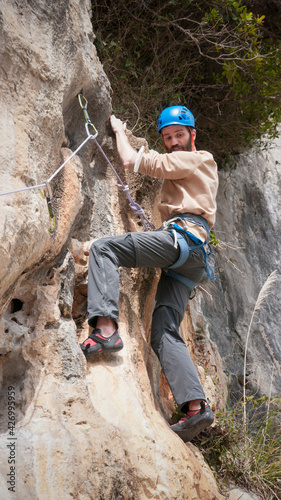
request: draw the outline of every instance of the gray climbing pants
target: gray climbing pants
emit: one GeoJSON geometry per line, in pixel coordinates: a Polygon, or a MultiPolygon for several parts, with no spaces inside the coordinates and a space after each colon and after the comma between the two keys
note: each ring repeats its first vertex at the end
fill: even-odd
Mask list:
{"type": "MultiPolygon", "coordinates": [[[[135,232],[117,236],[101,238],[93,243],[90,250],[88,286],[88,306],[89,324],[94,327],[98,316],[110,317],[118,324],[119,311],[118,307],[119,295],[119,267],[132,268],[144,267],[164,269],[175,262],[179,255],[179,248],[175,248],[173,234],[165,229],[151,232],[135,232]]],[[[186,345],[179,334],[179,327],[183,317],[191,291],[180,280],[167,276],[163,271],[156,292],[151,331],[151,344],[160,361],[162,368],[177,404],[181,408],[189,401],[206,398],[200,383],[196,369],[192,361],[186,345]]],[[[188,260],[182,267],[172,270],[188,278],[196,283],[200,282],[205,270],[204,254],[200,247],[190,251],[188,260]]],[[[189,245],[195,246],[187,235],[185,237],[189,245]]]]}

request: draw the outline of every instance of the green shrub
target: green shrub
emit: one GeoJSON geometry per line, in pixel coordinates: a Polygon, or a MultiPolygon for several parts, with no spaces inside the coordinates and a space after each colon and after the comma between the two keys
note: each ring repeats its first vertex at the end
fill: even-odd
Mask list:
{"type": "Polygon", "coordinates": [[[198,2],[191,0],[122,0],[118,1],[106,0],[102,2],[92,1],[93,16],[92,20],[98,54],[111,83],[113,92],[112,98],[114,111],[139,135],[145,136],[151,147],[161,146],[156,128],[156,118],[165,105],[185,103],[195,115],[198,132],[198,148],[211,150],[219,158],[226,157],[250,145],[264,136],[275,137],[281,116],[280,95],[281,60],[280,45],[281,20],[276,17],[273,29],[262,12],[269,13],[271,0],[265,4],[261,2],[256,13],[247,8],[248,3],[253,10],[255,2],[238,0],[202,0],[198,2]]]}

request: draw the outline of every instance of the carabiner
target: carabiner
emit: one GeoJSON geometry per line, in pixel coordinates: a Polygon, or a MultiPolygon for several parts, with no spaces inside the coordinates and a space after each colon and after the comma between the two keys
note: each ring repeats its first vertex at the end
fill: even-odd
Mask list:
{"type": "Polygon", "coordinates": [[[82,94],[78,94],[78,98],[79,102],[80,105],[83,110],[84,116],[86,120],[86,122],[90,124],[91,122],[89,115],[87,111],[87,107],[88,103],[87,99],[82,94]],[[82,97],[83,98],[85,102],[84,106],[82,102],[82,97]]]}
{"type": "Polygon", "coordinates": [[[49,225],[48,230],[51,236],[55,236],[56,226],[56,221],[55,216],[52,205],[52,192],[50,184],[46,181],[45,186],[48,192],[47,196],[40,188],[39,191],[44,200],[45,199],[47,203],[48,212],[49,216],[49,225]]]}
{"type": "Polygon", "coordinates": [[[87,133],[87,135],[91,137],[93,139],[94,139],[98,136],[98,132],[95,127],[91,122],[92,121],[87,121],[87,124],[86,122],[85,126],[87,133]],[[88,127],[91,126],[94,130],[94,135],[90,134],[88,127]]]}
{"type": "Polygon", "coordinates": [[[97,137],[98,133],[97,129],[95,127],[91,121],[88,113],[87,108],[88,102],[85,96],[80,93],[78,96],[79,103],[83,111],[86,122],[85,126],[88,137],[89,136],[94,139],[97,137]],[[91,126],[92,127],[94,131],[94,135],[90,134],[89,130],[89,126],[91,126]],[[82,99],[83,99],[85,103],[83,106],[82,99]]]}
{"type": "Polygon", "coordinates": [[[87,109],[87,106],[88,102],[85,96],[80,93],[79,92],[78,97],[79,103],[82,109],[85,109],[83,108],[87,109]],[[85,103],[84,107],[82,103],[82,98],[84,99],[85,103]]]}

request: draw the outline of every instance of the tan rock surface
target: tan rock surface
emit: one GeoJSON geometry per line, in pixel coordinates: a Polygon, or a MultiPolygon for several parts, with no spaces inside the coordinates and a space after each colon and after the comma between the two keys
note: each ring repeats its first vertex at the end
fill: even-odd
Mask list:
{"type": "MultiPolygon", "coordinates": [[[[149,327],[158,272],[121,270],[120,329],[126,347],[117,355],[103,355],[87,364],[78,344],[88,333],[85,313],[87,278],[87,240],[141,226],[129,213],[126,199],[115,189],[115,181],[93,144],[88,143],[52,182],[53,202],[57,225],[56,235],[52,238],[48,231],[49,219],[46,202],[36,190],[1,197],[0,256],[1,317],[0,398],[0,498],[4,500],[133,499],[217,500],[223,498],[219,493],[212,473],[192,445],[186,445],[170,430],[166,419],[172,415],[172,397],[149,345],[149,327]],[[9,401],[13,401],[13,387],[16,406],[9,410],[9,401]],[[14,465],[16,474],[14,492],[12,482],[14,465]],[[14,415],[16,422],[15,434],[11,433],[14,415]],[[11,444],[15,442],[16,456],[12,456],[11,444]]],[[[0,2],[2,28],[0,41],[2,94],[0,120],[0,192],[36,184],[46,180],[85,138],[84,116],[77,102],[77,94],[84,87],[89,103],[89,111],[99,131],[99,140],[113,160],[112,140],[105,136],[106,120],[110,113],[109,85],[93,47],[90,19],[90,2],[85,0],[22,2],[0,2]]],[[[142,203],[149,216],[155,213],[159,183],[122,173],[132,187],[133,196],[142,193],[142,203]]],[[[182,325],[183,334],[193,350],[192,324],[188,313],[182,325]]],[[[209,383],[203,368],[202,383],[209,383]]]]}

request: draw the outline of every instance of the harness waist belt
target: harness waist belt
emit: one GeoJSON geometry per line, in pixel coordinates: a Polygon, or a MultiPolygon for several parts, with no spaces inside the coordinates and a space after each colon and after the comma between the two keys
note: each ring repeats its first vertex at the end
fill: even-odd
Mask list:
{"type": "MultiPolygon", "coordinates": [[[[182,214],[178,214],[163,223],[163,228],[166,229],[172,224],[178,220],[182,220],[185,221],[190,222],[201,227],[205,230],[207,235],[207,240],[209,237],[209,227],[208,223],[204,217],[202,216],[186,212],[186,213],[182,214]]],[[[193,237],[192,239],[196,237],[193,235],[193,237]]],[[[197,240],[199,241],[198,237],[197,240]]]]}
{"type": "Polygon", "coordinates": [[[198,238],[189,231],[186,230],[174,222],[175,221],[180,219],[189,221],[204,228],[207,233],[207,238],[209,237],[209,227],[207,221],[202,216],[191,214],[186,214],[182,215],[178,215],[166,222],[167,228],[164,223],[164,228],[176,235],[178,244],[180,249],[180,255],[176,262],[164,270],[165,274],[178,280],[184,283],[189,289],[194,290],[196,283],[181,275],[173,272],[170,270],[181,267],[188,259],[190,251],[196,248],[201,247],[204,254],[204,257],[207,275],[209,279],[215,279],[215,274],[212,266],[208,263],[207,259],[208,254],[212,253],[210,250],[207,255],[205,247],[207,245],[207,239],[204,242],[198,238]],[[191,247],[186,240],[184,234],[188,235],[191,240],[196,244],[191,247]]]}

